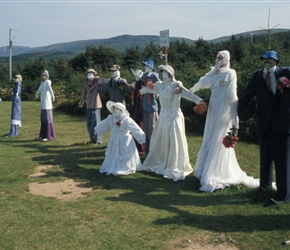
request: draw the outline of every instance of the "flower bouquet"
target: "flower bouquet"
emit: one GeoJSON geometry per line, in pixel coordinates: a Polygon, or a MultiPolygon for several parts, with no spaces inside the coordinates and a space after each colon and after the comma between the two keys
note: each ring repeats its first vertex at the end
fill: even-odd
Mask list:
{"type": "Polygon", "coordinates": [[[222,142],[225,147],[228,148],[234,148],[236,143],[237,143],[238,139],[237,134],[238,134],[238,130],[234,125],[230,130],[225,137],[224,136],[222,142]]]}
{"type": "Polygon", "coordinates": [[[283,76],[284,77],[279,77],[278,80],[277,88],[282,92],[283,92],[283,90],[285,87],[290,88],[290,80],[287,78],[283,76]]]}
{"type": "Polygon", "coordinates": [[[204,113],[205,113],[205,112],[207,109],[207,104],[203,101],[202,101],[192,109],[196,112],[196,113],[200,115],[204,113]]]}
{"type": "Polygon", "coordinates": [[[179,94],[181,92],[181,88],[180,87],[176,87],[174,91],[176,93],[174,94],[179,94]]]}

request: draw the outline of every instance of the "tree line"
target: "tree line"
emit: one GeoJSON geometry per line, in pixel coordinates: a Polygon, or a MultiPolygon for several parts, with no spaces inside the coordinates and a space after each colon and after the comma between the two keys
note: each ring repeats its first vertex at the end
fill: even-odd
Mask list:
{"type": "MultiPolygon", "coordinates": [[[[82,52],[70,58],[56,57],[52,59],[46,60],[42,57],[32,58],[17,62],[12,69],[13,74],[21,74],[23,78],[22,96],[22,100],[35,100],[35,93],[40,83],[40,74],[43,69],[47,69],[49,73],[56,99],[55,108],[78,115],[83,115],[86,110],[78,108],[78,104],[85,81],[87,68],[94,68],[102,78],[111,78],[109,68],[114,64],[120,65],[121,69],[121,77],[126,79],[129,84],[135,80],[130,68],[143,70],[142,61],[149,57],[155,61],[155,67],[165,63],[163,59],[159,56],[160,48],[152,43],[149,43],[142,52],[137,46],[128,48],[123,52],[121,52],[112,47],[100,46],[99,48],[92,46],[87,47],[85,52],[82,52]]],[[[290,65],[290,58],[289,54],[290,42],[290,32],[281,32],[270,35],[262,35],[251,37],[241,37],[232,36],[229,40],[214,44],[201,38],[191,44],[184,40],[171,42],[168,51],[168,64],[174,68],[176,79],[182,81],[185,87],[189,88],[193,86],[215,63],[216,54],[222,50],[228,50],[231,55],[231,68],[236,70],[238,78],[238,96],[242,93],[254,71],[262,68],[260,57],[263,52],[268,49],[271,41],[271,48],[277,51],[280,61],[279,65],[284,66],[290,65]]],[[[239,135],[244,141],[256,143],[258,139],[256,127],[255,114],[255,99],[250,104],[248,109],[240,119],[240,124],[239,135]]],[[[183,99],[181,103],[181,107],[185,117],[186,127],[186,131],[202,135],[205,122],[205,115],[200,116],[194,113],[192,109],[195,104],[183,99]]],[[[11,91],[14,84],[10,82],[8,77],[9,67],[8,63],[4,63],[0,59],[0,97],[4,100],[11,100],[11,91]]],[[[197,94],[208,103],[210,95],[210,90],[201,90],[197,94]]],[[[106,102],[109,98],[107,93],[102,93],[101,98],[104,106],[106,102]]],[[[130,112],[130,96],[126,95],[126,100],[130,112]]],[[[106,110],[102,109],[103,117],[106,117],[106,110]]]]}

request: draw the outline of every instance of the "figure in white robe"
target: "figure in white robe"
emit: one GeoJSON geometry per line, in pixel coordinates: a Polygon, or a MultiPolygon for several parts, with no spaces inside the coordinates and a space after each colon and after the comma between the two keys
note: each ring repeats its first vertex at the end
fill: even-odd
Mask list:
{"type": "Polygon", "coordinates": [[[41,106],[41,126],[39,135],[38,140],[44,140],[42,141],[52,140],[56,139],[56,138],[53,121],[53,107],[52,103],[55,99],[54,93],[51,87],[52,82],[49,79],[49,74],[47,70],[43,70],[45,71],[42,71],[41,76],[42,81],[36,93],[36,99],[40,94],[41,106]]]}
{"type": "Polygon", "coordinates": [[[193,171],[189,160],[187,140],[185,133],[185,128],[184,117],[180,107],[180,103],[181,97],[185,98],[198,104],[203,100],[192,93],[182,85],[181,81],[176,81],[174,75],[174,71],[172,67],[168,65],[162,65],[158,67],[158,71],[163,73],[162,74],[163,81],[159,81],[154,84],[148,84],[146,88],[141,89],[140,92],[142,95],[146,93],[158,94],[161,106],[160,113],[152,133],[149,152],[143,164],[143,170],[154,172],[174,181],[182,180],[193,171]]]}
{"type": "Polygon", "coordinates": [[[110,129],[110,137],[105,154],[106,155],[105,159],[100,168],[100,173],[105,173],[108,175],[112,174],[115,175],[126,175],[134,173],[141,169],[142,165],[136,145],[133,136],[137,142],[141,144],[145,142],[145,134],[141,128],[135,123],[133,119],[129,117],[129,114],[125,107],[123,103],[108,101],[106,105],[112,114],[110,115],[95,127],[95,133],[101,136],[110,129]]]}
{"type": "Polygon", "coordinates": [[[201,186],[199,190],[207,192],[212,192],[217,189],[222,189],[231,185],[242,184],[249,187],[259,187],[259,180],[248,176],[239,166],[235,153],[234,148],[226,148],[222,143],[223,138],[229,132],[230,128],[234,126],[238,128],[239,124],[237,112],[237,106],[238,102],[237,93],[237,78],[236,71],[230,68],[230,55],[228,51],[220,51],[217,56],[215,67],[198,81],[190,90],[193,93],[201,89],[211,89],[211,94],[207,114],[202,145],[200,149],[195,167],[195,175],[200,181],[201,186]]]}

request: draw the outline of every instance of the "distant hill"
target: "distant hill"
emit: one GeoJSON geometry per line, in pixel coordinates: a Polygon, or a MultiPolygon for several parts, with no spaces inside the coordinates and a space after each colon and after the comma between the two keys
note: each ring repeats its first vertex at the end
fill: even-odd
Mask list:
{"type": "MultiPolygon", "coordinates": [[[[12,51],[13,58],[18,60],[42,56],[47,59],[61,57],[66,58],[70,58],[77,54],[86,51],[87,46],[93,46],[98,47],[102,45],[108,47],[112,47],[122,52],[123,52],[128,48],[138,46],[141,51],[149,44],[151,43],[159,47],[159,36],[153,35],[141,35],[137,36],[127,35],[122,35],[120,36],[114,37],[106,39],[96,39],[76,41],[64,43],[60,43],[54,44],[47,46],[31,48],[32,47],[17,46],[13,46],[12,51]]],[[[260,35],[267,34],[267,30],[255,30],[257,31],[252,31],[220,37],[212,40],[207,40],[208,42],[217,43],[229,40],[233,35],[236,37],[241,37],[239,36],[247,37],[260,35]]],[[[0,57],[9,57],[9,47],[0,47],[0,57]]],[[[190,39],[177,37],[170,37],[170,43],[178,40],[180,41],[184,40],[191,44],[196,41],[190,39]]],[[[272,33],[283,32],[289,32],[290,29],[275,29],[271,31],[272,33]]]]}
{"type": "MultiPolygon", "coordinates": [[[[208,42],[217,43],[223,42],[228,40],[233,36],[237,37],[238,38],[242,36],[243,37],[248,38],[252,36],[258,36],[268,34],[268,31],[264,30],[254,30],[256,31],[251,31],[235,34],[233,34],[229,36],[225,36],[217,38],[212,40],[208,40],[208,42]]],[[[276,33],[285,32],[289,32],[290,30],[290,29],[274,29],[270,31],[272,34],[276,33]]]]}
{"type": "MultiPolygon", "coordinates": [[[[13,56],[28,55],[31,57],[36,56],[52,57],[56,54],[62,53],[59,55],[63,57],[72,56],[76,54],[81,52],[85,52],[88,46],[93,46],[98,47],[102,45],[108,47],[112,47],[122,52],[131,47],[138,46],[140,50],[143,50],[146,46],[152,42],[154,45],[159,46],[159,36],[142,35],[138,36],[124,35],[119,36],[106,39],[96,39],[76,41],[64,43],[59,43],[47,46],[34,48],[19,46],[13,46],[12,51],[13,56]]],[[[9,57],[9,47],[0,47],[0,57],[9,57]]],[[[185,38],[171,37],[169,41],[173,41],[185,39],[185,40],[191,43],[195,41],[185,38]]]]}

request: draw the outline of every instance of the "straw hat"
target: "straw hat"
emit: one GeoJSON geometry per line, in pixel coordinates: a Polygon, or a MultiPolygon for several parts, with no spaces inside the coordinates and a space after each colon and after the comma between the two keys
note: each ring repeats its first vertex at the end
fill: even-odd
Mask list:
{"type": "Polygon", "coordinates": [[[93,73],[95,76],[97,74],[97,70],[96,72],[95,70],[91,68],[92,69],[88,69],[87,74],[89,73],[93,73]]]}
{"type": "Polygon", "coordinates": [[[17,82],[22,82],[22,76],[19,74],[18,74],[14,76],[14,81],[17,82]]]}
{"type": "Polygon", "coordinates": [[[120,66],[118,65],[114,65],[108,70],[111,71],[119,71],[120,70],[120,66]]]}

